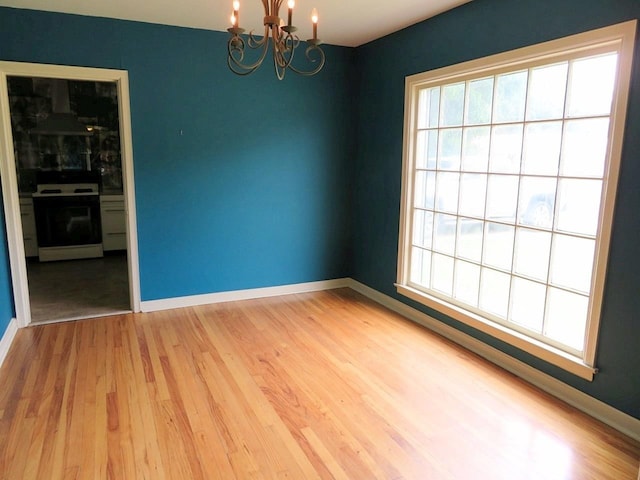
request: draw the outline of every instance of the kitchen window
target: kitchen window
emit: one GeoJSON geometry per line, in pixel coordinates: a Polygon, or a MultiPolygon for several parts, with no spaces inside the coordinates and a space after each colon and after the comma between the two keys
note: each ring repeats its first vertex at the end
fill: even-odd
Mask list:
{"type": "Polygon", "coordinates": [[[400,293],[589,380],[596,371],[595,355],[626,108],[636,22],[634,21],[490,57],[408,77],[406,83],[402,203],[397,288],[400,293]]]}

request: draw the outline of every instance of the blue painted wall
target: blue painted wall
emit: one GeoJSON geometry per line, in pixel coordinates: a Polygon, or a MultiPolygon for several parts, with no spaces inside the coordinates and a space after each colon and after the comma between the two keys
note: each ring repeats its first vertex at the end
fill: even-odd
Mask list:
{"type": "Polygon", "coordinates": [[[640,47],[636,46],[635,60],[616,211],[601,326],[597,365],[601,369],[592,383],[586,382],[396,294],[395,289],[399,218],[402,151],[404,82],[405,76],[633,19],[640,18],[640,2],[633,0],[602,1],[598,0],[475,0],[454,10],[361,47],[357,51],[359,107],[353,226],[354,235],[353,278],[430,314],[448,324],[474,336],[635,417],[640,418],[640,253],[638,249],[640,190],[640,47]]]}
{"type": "MultiPolygon", "coordinates": [[[[0,8],[0,59],[123,69],[129,71],[142,300],[147,300],[339,278],[349,276],[350,203],[353,109],[351,94],[353,49],[326,46],[327,64],[316,77],[304,78],[290,73],[282,82],[277,81],[270,63],[248,78],[235,77],[226,66],[226,33],[33,11],[0,8]]],[[[0,291],[4,296],[9,276],[4,264],[0,263],[0,291]]],[[[0,331],[12,312],[0,311],[0,331]]],[[[0,258],[6,257],[6,241],[0,244],[0,258]]]]}
{"type": "Polygon", "coordinates": [[[4,215],[4,211],[2,207],[2,191],[0,187],[0,228],[2,229],[0,232],[0,338],[5,332],[10,321],[14,316],[12,285],[7,247],[6,232],[6,228],[4,215]]]}

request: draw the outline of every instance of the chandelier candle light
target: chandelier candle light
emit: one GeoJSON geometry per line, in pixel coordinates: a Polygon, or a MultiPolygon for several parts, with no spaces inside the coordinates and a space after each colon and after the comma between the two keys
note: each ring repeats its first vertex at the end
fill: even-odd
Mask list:
{"type": "Polygon", "coordinates": [[[312,12],[313,38],[306,41],[305,57],[312,66],[311,70],[301,70],[293,66],[294,53],[301,43],[296,33],[297,29],[292,23],[293,11],[295,0],[288,0],[288,8],[287,25],[280,17],[280,8],[284,0],[262,0],[264,11],[264,36],[260,38],[255,38],[252,31],[245,39],[242,35],[245,30],[239,27],[239,12],[240,4],[239,0],[234,0],[231,21],[232,27],[227,29],[231,35],[228,42],[228,55],[227,62],[231,71],[239,75],[247,75],[252,73],[260,67],[266,57],[270,45],[272,46],[273,60],[275,71],[279,80],[283,79],[287,69],[301,75],[309,76],[314,75],[323,68],[325,61],[325,55],[320,46],[321,42],[317,37],[318,12],[314,7],[312,12]],[[259,55],[256,61],[252,63],[244,63],[245,46],[255,50],[259,50],[259,55]]]}

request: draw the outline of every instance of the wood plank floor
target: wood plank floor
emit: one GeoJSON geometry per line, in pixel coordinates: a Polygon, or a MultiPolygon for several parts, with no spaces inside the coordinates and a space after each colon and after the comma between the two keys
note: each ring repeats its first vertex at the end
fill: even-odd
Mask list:
{"type": "Polygon", "coordinates": [[[131,314],[21,329],[0,372],[0,479],[358,479],[566,479],[637,479],[640,445],[479,358],[346,289],[331,291],[212,305],[146,314],[131,314]]]}

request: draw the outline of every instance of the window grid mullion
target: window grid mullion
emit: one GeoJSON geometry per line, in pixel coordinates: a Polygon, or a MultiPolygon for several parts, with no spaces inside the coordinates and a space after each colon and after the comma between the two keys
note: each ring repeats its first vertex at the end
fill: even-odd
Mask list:
{"type": "Polygon", "coordinates": [[[452,284],[452,295],[455,299],[456,291],[455,292],[457,276],[458,243],[459,240],[458,229],[461,229],[460,210],[461,193],[462,165],[462,156],[464,141],[465,122],[468,105],[469,87],[469,80],[464,83],[465,87],[465,92],[462,112],[461,137],[458,154],[459,160],[457,171],[458,175],[458,195],[456,209],[456,228],[454,238],[454,264],[452,284]]]}
{"type": "Polygon", "coordinates": [[[493,131],[494,121],[495,101],[497,88],[496,75],[494,75],[492,89],[490,114],[489,135],[488,156],[486,170],[486,179],[485,202],[483,216],[483,224],[480,254],[480,276],[478,288],[477,304],[480,309],[480,302],[484,273],[485,269],[484,264],[485,251],[487,231],[488,230],[487,215],[487,209],[489,193],[489,174],[491,162],[491,151],[493,143],[493,131]]]}
{"type": "Polygon", "coordinates": [[[520,161],[518,177],[518,189],[516,197],[516,211],[514,232],[514,236],[512,244],[512,250],[510,274],[509,293],[509,298],[507,316],[507,321],[514,323],[512,320],[513,300],[513,287],[515,276],[514,266],[515,262],[517,228],[520,211],[520,197],[522,188],[523,172],[523,160],[525,136],[525,121],[527,117],[529,95],[531,86],[531,77],[532,67],[527,70],[527,84],[525,90],[525,106],[522,121],[520,124],[522,129],[522,135],[520,147],[520,161]]]}
{"type": "MultiPolygon", "coordinates": [[[[462,128],[474,128],[483,127],[504,126],[508,126],[524,124],[526,126],[534,124],[540,124],[552,122],[557,122],[571,120],[583,120],[605,118],[610,118],[610,114],[598,114],[569,116],[563,113],[563,115],[558,117],[553,117],[542,119],[538,119],[519,121],[497,122],[495,123],[492,121],[486,123],[470,124],[464,124],[462,128]]],[[[462,126],[457,125],[455,126],[432,127],[418,128],[415,131],[422,132],[432,130],[440,131],[445,130],[459,129],[462,126]]]]}
{"type": "Polygon", "coordinates": [[[568,61],[567,76],[565,82],[565,95],[563,105],[562,123],[560,141],[560,146],[556,180],[556,189],[554,199],[554,204],[551,229],[551,239],[547,270],[546,290],[543,321],[542,328],[542,334],[545,335],[547,323],[549,301],[548,301],[551,289],[556,287],[552,285],[551,280],[552,259],[554,258],[557,235],[556,225],[557,221],[560,185],[565,139],[565,129],[567,120],[568,106],[570,99],[570,89],[573,73],[573,66],[574,60],[568,61]]]}
{"type": "Polygon", "coordinates": [[[438,115],[437,117],[438,121],[437,128],[438,136],[436,148],[435,173],[434,176],[434,211],[432,223],[430,256],[431,256],[430,262],[429,283],[431,289],[433,284],[434,266],[434,251],[436,223],[436,204],[438,192],[438,174],[440,162],[440,152],[441,130],[441,124],[443,101],[443,87],[439,87],[438,106],[438,115]]]}
{"type": "MultiPolygon", "coordinates": [[[[411,132],[413,145],[411,156],[412,156],[412,166],[410,174],[411,194],[409,200],[409,207],[410,217],[408,220],[408,237],[409,241],[404,244],[408,246],[409,253],[408,256],[408,262],[406,262],[405,267],[408,271],[406,275],[410,280],[411,274],[411,268],[415,251],[414,246],[414,239],[416,203],[415,199],[416,191],[416,178],[419,171],[417,167],[418,161],[417,157],[418,153],[418,138],[420,130],[414,127],[411,132]]],[[[411,119],[412,125],[419,126],[420,104],[420,91],[419,89],[414,102],[414,112],[413,119],[411,119]]]]}

